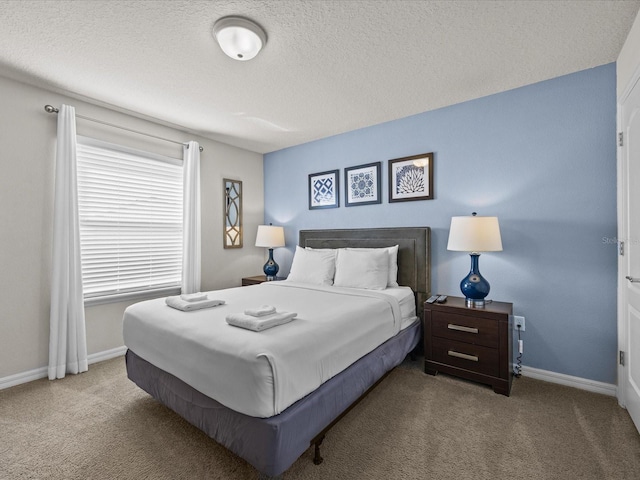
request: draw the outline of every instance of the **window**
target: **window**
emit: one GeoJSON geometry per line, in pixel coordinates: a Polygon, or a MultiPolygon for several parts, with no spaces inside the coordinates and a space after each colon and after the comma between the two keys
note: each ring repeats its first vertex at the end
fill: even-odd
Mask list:
{"type": "Polygon", "coordinates": [[[85,304],[93,304],[159,294],[178,293],[181,285],[183,222],[183,174],[182,161],[78,136],[77,147],[78,179],[78,195],[83,285],[85,304]]]}

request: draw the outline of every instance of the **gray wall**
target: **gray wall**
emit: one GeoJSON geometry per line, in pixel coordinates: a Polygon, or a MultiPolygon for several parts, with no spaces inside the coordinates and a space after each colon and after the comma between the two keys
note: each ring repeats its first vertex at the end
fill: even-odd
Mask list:
{"type": "MultiPolygon", "coordinates": [[[[3,173],[0,177],[0,263],[2,270],[0,278],[0,379],[45,367],[48,361],[49,317],[53,187],[56,128],[56,117],[44,112],[44,104],[59,106],[63,103],[74,105],[77,113],[181,142],[195,139],[205,148],[201,156],[202,221],[202,290],[240,286],[242,277],[260,273],[264,260],[264,250],[253,247],[257,226],[264,220],[263,197],[262,155],[162,126],[45,90],[0,77],[0,95],[3,113],[0,117],[0,155],[3,173]],[[244,188],[245,248],[227,251],[222,248],[222,178],[242,179],[244,188]]],[[[128,303],[117,303],[86,308],[88,353],[95,354],[122,346],[122,314],[128,303]]],[[[183,147],[78,120],[77,133],[181,158],[183,147]]]]}
{"type": "Polygon", "coordinates": [[[616,236],[616,78],[615,63],[514,90],[274,152],[265,155],[265,221],[285,226],[287,247],[274,252],[283,274],[288,272],[299,229],[393,226],[432,226],[432,292],[460,296],[459,283],[469,270],[469,255],[446,250],[451,215],[498,215],[505,251],[481,255],[480,270],[491,284],[490,298],[514,303],[514,313],[526,316],[523,365],[609,383],[616,383],[616,247],[613,240],[616,236]],[[383,161],[382,205],[344,207],[343,172],[341,176],[340,209],[308,210],[308,174],[378,161],[383,161]],[[427,152],[435,153],[435,200],[389,204],[387,200],[387,160],[427,152]]]}

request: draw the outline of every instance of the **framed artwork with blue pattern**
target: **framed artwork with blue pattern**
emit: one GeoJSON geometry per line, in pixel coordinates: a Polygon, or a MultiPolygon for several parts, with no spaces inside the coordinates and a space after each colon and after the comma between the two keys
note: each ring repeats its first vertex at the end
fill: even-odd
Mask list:
{"type": "Polygon", "coordinates": [[[396,202],[422,200],[429,200],[434,198],[433,191],[433,153],[426,153],[424,154],[389,160],[389,202],[396,202]]]}
{"type": "Polygon", "coordinates": [[[309,210],[318,209],[335,208],[339,207],[339,170],[328,171],[309,175],[309,210]]]}
{"type": "Polygon", "coordinates": [[[345,168],[345,207],[381,203],[381,162],[374,163],[345,168]]]}

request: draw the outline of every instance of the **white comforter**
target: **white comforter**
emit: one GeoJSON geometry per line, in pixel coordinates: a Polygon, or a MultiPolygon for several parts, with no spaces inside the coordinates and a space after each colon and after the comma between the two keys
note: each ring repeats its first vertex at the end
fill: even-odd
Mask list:
{"type": "Polygon", "coordinates": [[[268,417],[276,415],[400,331],[402,321],[398,299],[383,292],[330,287],[318,287],[284,281],[210,292],[208,297],[224,300],[225,305],[191,312],[181,312],[166,305],[164,298],[146,301],[131,306],[125,311],[123,330],[125,345],[143,359],[176,376],[199,391],[236,411],[255,417],[268,417]],[[298,312],[297,318],[292,322],[260,332],[255,332],[228,325],[225,321],[226,314],[239,312],[264,304],[274,305],[280,311],[298,312]]]}

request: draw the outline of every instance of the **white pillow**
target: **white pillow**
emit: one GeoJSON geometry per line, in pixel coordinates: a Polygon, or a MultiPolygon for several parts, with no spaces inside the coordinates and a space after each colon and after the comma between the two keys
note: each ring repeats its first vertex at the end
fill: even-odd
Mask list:
{"type": "Polygon", "coordinates": [[[343,249],[339,249],[336,261],[336,269],[335,273],[334,286],[339,287],[347,287],[378,290],[382,290],[387,287],[389,264],[389,253],[384,249],[361,250],[343,249]]]}
{"type": "Polygon", "coordinates": [[[334,277],[336,253],[334,250],[309,250],[296,246],[295,254],[287,281],[293,281],[310,284],[332,286],[334,277]]]}
{"type": "Polygon", "coordinates": [[[348,250],[359,251],[367,251],[384,250],[388,252],[389,258],[389,271],[387,283],[387,287],[398,287],[399,285],[397,281],[398,271],[397,257],[398,253],[399,246],[396,245],[391,247],[375,248],[347,248],[348,250]]]}

